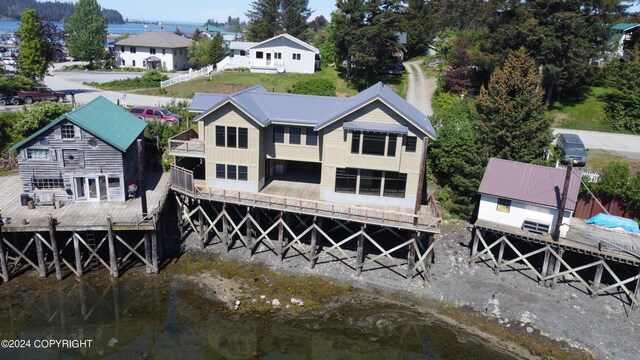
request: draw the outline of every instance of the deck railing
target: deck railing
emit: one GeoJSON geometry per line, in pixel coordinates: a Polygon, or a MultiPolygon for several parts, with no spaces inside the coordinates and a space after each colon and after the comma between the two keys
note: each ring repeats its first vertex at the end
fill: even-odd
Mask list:
{"type": "Polygon", "coordinates": [[[192,155],[200,157],[204,155],[205,150],[205,146],[204,142],[200,141],[197,133],[193,129],[189,129],[169,139],[169,154],[172,155],[184,156],[185,155],[192,155]]]}
{"type": "Polygon", "coordinates": [[[213,72],[214,66],[210,65],[204,68],[203,68],[196,71],[192,71],[187,74],[177,76],[161,82],[160,84],[161,88],[164,88],[178,83],[188,81],[200,77],[207,75],[213,72]]]}
{"type": "Polygon", "coordinates": [[[188,170],[177,166],[172,164],[170,168],[171,170],[171,181],[172,187],[177,188],[177,189],[190,194],[194,194],[194,188],[193,171],[188,170]]]}

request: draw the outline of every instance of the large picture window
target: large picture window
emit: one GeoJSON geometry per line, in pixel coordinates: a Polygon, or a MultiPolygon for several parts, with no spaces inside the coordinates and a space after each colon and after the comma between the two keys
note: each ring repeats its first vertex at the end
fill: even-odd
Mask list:
{"type": "Polygon", "coordinates": [[[284,126],[280,126],[276,125],[274,126],[273,127],[273,142],[276,143],[284,143],[284,126]]]}
{"type": "Polygon", "coordinates": [[[384,155],[385,147],[386,135],[368,133],[364,133],[363,135],[362,154],[373,155],[384,155]]]}
{"type": "Polygon", "coordinates": [[[406,183],[407,175],[403,173],[393,172],[385,172],[385,177],[384,190],[383,195],[389,197],[398,197],[403,198],[405,197],[406,183]]]}
{"type": "Polygon", "coordinates": [[[290,127],[289,130],[289,143],[292,144],[300,144],[301,142],[301,128],[297,127],[290,127]]]}
{"type": "Polygon", "coordinates": [[[382,171],[372,170],[360,170],[360,181],[359,194],[366,195],[375,195],[379,196],[381,192],[382,175],[382,171]]]}
{"type": "Polygon", "coordinates": [[[225,146],[225,127],[223,126],[216,126],[216,146],[223,147],[225,146]]]}
{"type": "Polygon", "coordinates": [[[357,176],[357,169],[343,168],[336,168],[336,178],[335,191],[338,192],[349,193],[356,194],[357,176]]]}

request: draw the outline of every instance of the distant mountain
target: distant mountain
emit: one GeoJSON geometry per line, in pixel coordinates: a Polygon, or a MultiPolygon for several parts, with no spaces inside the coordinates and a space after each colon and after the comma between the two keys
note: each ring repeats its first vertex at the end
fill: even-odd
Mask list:
{"type": "MultiPolygon", "coordinates": [[[[34,0],[0,0],[0,17],[19,20],[21,12],[28,8],[34,8],[38,16],[47,21],[62,21],[67,18],[73,13],[74,5],[70,2],[50,2],[38,2],[34,0]]],[[[102,8],[102,14],[106,16],[108,23],[122,24],[124,21],[122,15],[116,10],[102,8]]]]}

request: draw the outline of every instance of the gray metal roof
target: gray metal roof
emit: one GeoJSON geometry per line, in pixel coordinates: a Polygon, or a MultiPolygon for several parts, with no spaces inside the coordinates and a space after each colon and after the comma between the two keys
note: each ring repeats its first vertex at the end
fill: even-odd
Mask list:
{"type": "Polygon", "coordinates": [[[376,123],[362,122],[351,121],[343,123],[343,129],[347,131],[354,131],[375,132],[397,134],[403,134],[403,135],[408,133],[408,127],[401,125],[396,125],[376,123]]]}
{"type": "MultiPolygon", "coordinates": [[[[478,191],[482,194],[556,208],[559,206],[566,173],[566,169],[555,168],[495,158],[490,158],[478,191]]],[[[574,170],[571,177],[566,206],[567,210],[575,210],[581,178],[580,172],[574,170]]]]}
{"type": "Polygon", "coordinates": [[[116,46],[138,46],[145,47],[168,48],[184,48],[189,46],[192,42],[192,40],[186,38],[167,31],[150,31],[148,32],[144,32],[138,35],[134,35],[116,42],[116,46]]]}
{"type": "MultiPolygon", "coordinates": [[[[231,102],[255,119],[262,126],[266,126],[272,123],[281,123],[313,126],[318,130],[354,111],[378,99],[394,110],[432,139],[436,138],[435,132],[427,116],[411,105],[382,83],[379,83],[354,96],[346,98],[278,93],[269,92],[261,86],[256,86],[231,95],[196,93],[188,110],[202,113],[195,118],[197,120],[207,115],[225,102],[231,102]]],[[[379,124],[373,124],[369,130],[382,129],[379,124]]],[[[389,130],[401,131],[392,125],[384,129],[389,130]]],[[[406,133],[405,126],[402,133],[406,133]]]]}
{"type": "Polygon", "coordinates": [[[256,42],[249,42],[235,41],[231,41],[229,45],[229,49],[234,50],[246,50],[252,47],[253,46],[259,44],[256,42]]]}

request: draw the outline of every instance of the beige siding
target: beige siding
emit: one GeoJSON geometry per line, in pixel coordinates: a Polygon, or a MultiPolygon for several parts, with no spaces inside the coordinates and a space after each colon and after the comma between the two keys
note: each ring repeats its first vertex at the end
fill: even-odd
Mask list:
{"type": "Polygon", "coordinates": [[[225,164],[244,165],[248,166],[248,182],[258,183],[259,179],[259,159],[260,137],[260,129],[255,122],[241,111],[231,104],[227,104],[207,116],[204,120],[204,137],[206,140],[205,152],[206,170],[206,180],[212,180],[216,178],[216,164],[219,163],[225,164]],[[215,141],[216,137],[215,126],[227,126],[244,127],[248,129],[248,149],[220,147],[216,146],[215,141]]]}
{"type": "Polygon", "coordinates": [[[306,129],[311,127],[307,127],[293,126],[301,128],[301,139],[300,144],[290,144],[290,135],[289,130],[290,126],[283,125],[285,128],[285,132],[284,143],[273,143],[273,126],[269,126],[266,130],[264,140],[266,157],[272,159],[311,162],[321,162],[321,147],[320,134],[318,140],[318,145],[313,146],[309,145],[306,145],[306,129]]]}

